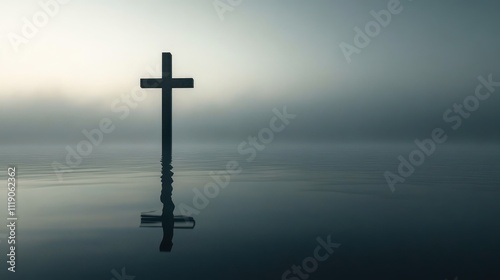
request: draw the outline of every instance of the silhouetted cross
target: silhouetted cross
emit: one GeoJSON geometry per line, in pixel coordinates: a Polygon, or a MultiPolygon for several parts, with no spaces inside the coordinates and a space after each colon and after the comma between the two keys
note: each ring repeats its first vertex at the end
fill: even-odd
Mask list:
{"type": "Polygon", "coordinates": [[[194,88],[194,80],[191,78],[172,78],[172,57],[171,53],[162,53],[162,78],[158,79],[141,79],[140,82],[141,88],[162,88],[162,155],[167,158],[172,155],[172,88],[194,88]]]}

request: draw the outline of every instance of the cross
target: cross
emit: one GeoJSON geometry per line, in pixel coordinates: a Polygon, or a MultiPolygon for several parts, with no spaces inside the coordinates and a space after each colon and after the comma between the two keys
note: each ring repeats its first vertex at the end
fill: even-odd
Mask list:
{"type": "Polygon", "coordinates": [[[172,78],[172,55],[168,52],[162,54],[162,77],[159,79],[141,79],[140,84],[141,88],[162,88],[162,154],[165,158],[170,157],[171,159],[172,151],[172,88],[194,88],[194,80],[191,78],[172,78]]]}

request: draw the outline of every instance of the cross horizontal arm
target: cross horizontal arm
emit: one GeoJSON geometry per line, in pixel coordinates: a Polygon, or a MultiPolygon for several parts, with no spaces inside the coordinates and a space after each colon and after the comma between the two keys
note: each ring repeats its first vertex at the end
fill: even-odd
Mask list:
{"type": "MultiPolygon", "coordinates": [[[[194,88],[194,79],[190,78],[178,78],[174,79],[171,79],[171,88],[194,88]]],[[[140,84],[141,88],[162,88],[163,83],[163,79],[157,78],[159,79],[142,79],[140,80],[140,84]]]]}
{"type": "Polygon", "coordinates": [[[141,88],[162,88],[162,79],[142,79],[141,78],[140,83],[141,88]]]}
{"type": "Polygon", "coordinates": [[[176,79],[172,79],[172,88],[194,88],[194,79],[190,78],[174,78],[176,79]]]}

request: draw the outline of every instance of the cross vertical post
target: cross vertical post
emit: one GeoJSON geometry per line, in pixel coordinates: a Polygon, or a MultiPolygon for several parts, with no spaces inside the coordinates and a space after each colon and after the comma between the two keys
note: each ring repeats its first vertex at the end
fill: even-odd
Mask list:
{"type": "Polygon", "coordinates": [[[162,151],[163,155],[172,155],[172,57],[171,53],[162,53],[162,151]]]}

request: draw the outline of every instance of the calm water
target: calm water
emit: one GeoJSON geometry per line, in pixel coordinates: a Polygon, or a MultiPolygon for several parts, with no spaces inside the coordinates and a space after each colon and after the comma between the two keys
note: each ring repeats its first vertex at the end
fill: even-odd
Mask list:
{"type": "MultiPolygon", "coordinates": [[[[58,180],[51,165],[55,161],[65,163],[65,147],[1,147],[2,182],[6,182],[6,170],[9,163],[17,166],[18,202],[17,262],[15,274],[6,271],[7,247],[4,238],[0,244],[2,264],[1,279],[122,279],[122,269],[136,280],[167,279],[282,279],[284,273],[295,265],[303,266],[305,259],[308,272],[302,268],[302,275],[286,274],[286,279],[446,279],[500,279],[500,223],[500,146],[443,145],[403,184],[397,185],[394,194],[388,187],[383,174],[387,170],[396,172],[399,154],[407,156],[414,146],[388,145],[273,146],[259,152],[256,159],[250,162],[237,152],[236,146],[174,146],[172,206],[169,195],[169,171],[164,174],[164,195],[161,202],[161,161],[159,146],[127,146],[99,147],[72,172],[64,173],[62,182],[58,180]],[[237,161],[242,170],[240,174],[231,175],[229,184],[206,199],[195,198],[196,190],[203,192],[206,184],[214,181],[209,172],[224,172],[229,161],[237,161]],[[323,261],[313,261],[319,238],[327,242],[329,236],[332,243],[341,244],[323,261]],[[141,224],[141,214],[149,212],[160,217],[144,217],[141,224]],[[180,219],[180,215],[190,216],[192,220],[180,219]]],[[[6,189],[0,191],[1,206],[6,204],[6,189]]],[[[2,206],[0,218],[6,224],[6,207],[2,206]]],[[[328,252],[323,247],[320,251],[323,257],[328,252]]],[[[6,234],[6,227],[1,227],[0,234],[6,234]]]]}

